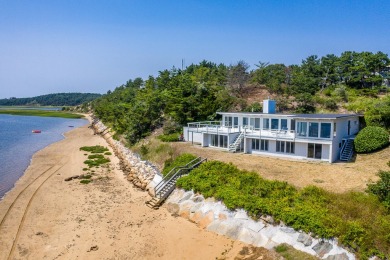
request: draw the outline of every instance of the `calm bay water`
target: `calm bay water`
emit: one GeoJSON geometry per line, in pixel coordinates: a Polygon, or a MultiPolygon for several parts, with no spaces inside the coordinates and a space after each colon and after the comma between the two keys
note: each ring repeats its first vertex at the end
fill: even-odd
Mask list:
{"type": "Polygon", "coordinates": [[[74,129],[68,126],[78,127],[89,123],[84,119],[71,119],[44,117],[26,116],[17,116],[0,114],[0,200],[4,194],[12,188],[17,180],[21,177],[30,163],[33,154],[52,143],[64,139],[63,133],[74,129]],[[34,134],[31,130],[41,130],[41,134],[34,134]]]}

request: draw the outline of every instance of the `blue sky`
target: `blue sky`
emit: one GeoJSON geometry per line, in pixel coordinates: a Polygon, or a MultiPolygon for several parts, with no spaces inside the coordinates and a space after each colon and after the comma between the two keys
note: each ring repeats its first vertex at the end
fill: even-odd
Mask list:
{"type": "Polygon", "coordinates": [[[135,1],[105,0],[46,0],[0,0],[0,98],[24,97],[61,92],[85,92],[104,93],[136,77],[146,78],[150,75],[156,76],[160,70],[181,66],[181,60],[185,59],[185,64],[198,63],[204,59],[218,63],[233,64],[240,60],[246,61],[254,69],[259,60],[272,63],[297,64],[310,55],[325,55],[330,53],[338,55],[344,51],[381,51],[390,55],[390,1],[364,0],[335,1],[331,0],[252,1],[238,0],[213,1],[209,0],[185,1],[143,0],[135,1]]]}

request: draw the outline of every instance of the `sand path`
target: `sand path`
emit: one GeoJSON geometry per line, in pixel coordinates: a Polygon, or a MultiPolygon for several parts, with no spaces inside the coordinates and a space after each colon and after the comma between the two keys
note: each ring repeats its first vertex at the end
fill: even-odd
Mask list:
{"type": "Polygon", "coordinates": [[[104,139],[93,134],[85,125],[66,134],[66,139],[47,147],[34,155],[32,162],[24,175],[0,203],[0,259],[197,259],[213,259],[220,258],[233,259],[245,245],[199,228],[195,225],[179,217],[171,216],[164,207],[154,211],[143,204],[149,197],[146,193],[135,189],[125,179],[119,168],[117,157],[110,156],[111,162],[108,167],[102,167],[96,170],[93,183],[81,184],[79,180],[63,181],[67,177],[83,173],[85,152],[79,151],[80,146],[107,145],[104,139]]]}

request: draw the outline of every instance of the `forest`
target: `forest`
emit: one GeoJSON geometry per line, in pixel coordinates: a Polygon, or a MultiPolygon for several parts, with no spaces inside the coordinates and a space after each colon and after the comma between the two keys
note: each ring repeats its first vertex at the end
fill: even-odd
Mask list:
{"type": "Polygon", "coordinates": [[[86,102],[89,102],[101,96],[101,94],[87,93],[57,93],[51,94],[27,98],[18,98],[14,97],[7,99],[0,99],[0,106],[76,106],[86,102]]]}
{"type": "Polygon", "coordinates": [[[96,115],[105,123],[111,127],[131,145],[150,134],[156,128],[163,127],[165,134],[179,132],[182,126],[191,121],[216,120],[216,111],[261,111],[261,101],[269,96],[277,101],[278,112],[299,113],[324,113],[351,112],[364,114],[367,125],[379,126],[390,129],[390,96],[388,95],[390,75],[390,60],[387,54],[383,53],[345,51],[339,56],[330,54],[320,57],[313,55],[306,58],[298,65],[272,64],[260,60],[250,71],[250,65],[243,61],[228,65],[215,63],[205,60],[182,69],[175,68],[159,71],[158,76],[146,79],[136,78],[127,82],[92,102],[92,107],[96,115]]]}

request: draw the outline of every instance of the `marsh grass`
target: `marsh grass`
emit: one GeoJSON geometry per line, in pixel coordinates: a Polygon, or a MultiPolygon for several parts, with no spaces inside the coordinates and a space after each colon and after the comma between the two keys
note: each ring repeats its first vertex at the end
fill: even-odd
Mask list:
{"type": "Polygon", "coordinates": [[[95,146],[85,146],[80,148],[80,150],[85,151],[92,153],[104,153],[108,151],[109,151],[109,149],[103,146],[97,145],[95,146]]]}
{"type": "Polygon", "coordinates": [[[276,252],[280,254],[284,259],[289,260],[298,260],[296,259],[303,260],[315,260],[320,259],[316,257],[301,251],[297,250],[291,246],[284,243],[279,245],[274,248],[276,252]]]}
{"type": "Polygon", "coordinates": [[[51,117],[55,117],[68,118],[75,119],[84,118],[84,116],[79,114],[77,114],[61,111],[55,111],[39,110],[19,109],[21,110],[13,109],[0,109],[0,114],[22,115],[25,116],[32,116],[51,117]]]}
{"type": "Polygon", "coordinates": [[[84,179],[79,182],[82,184],[88,184],[93,181],[90,179],[84,179]]]}

